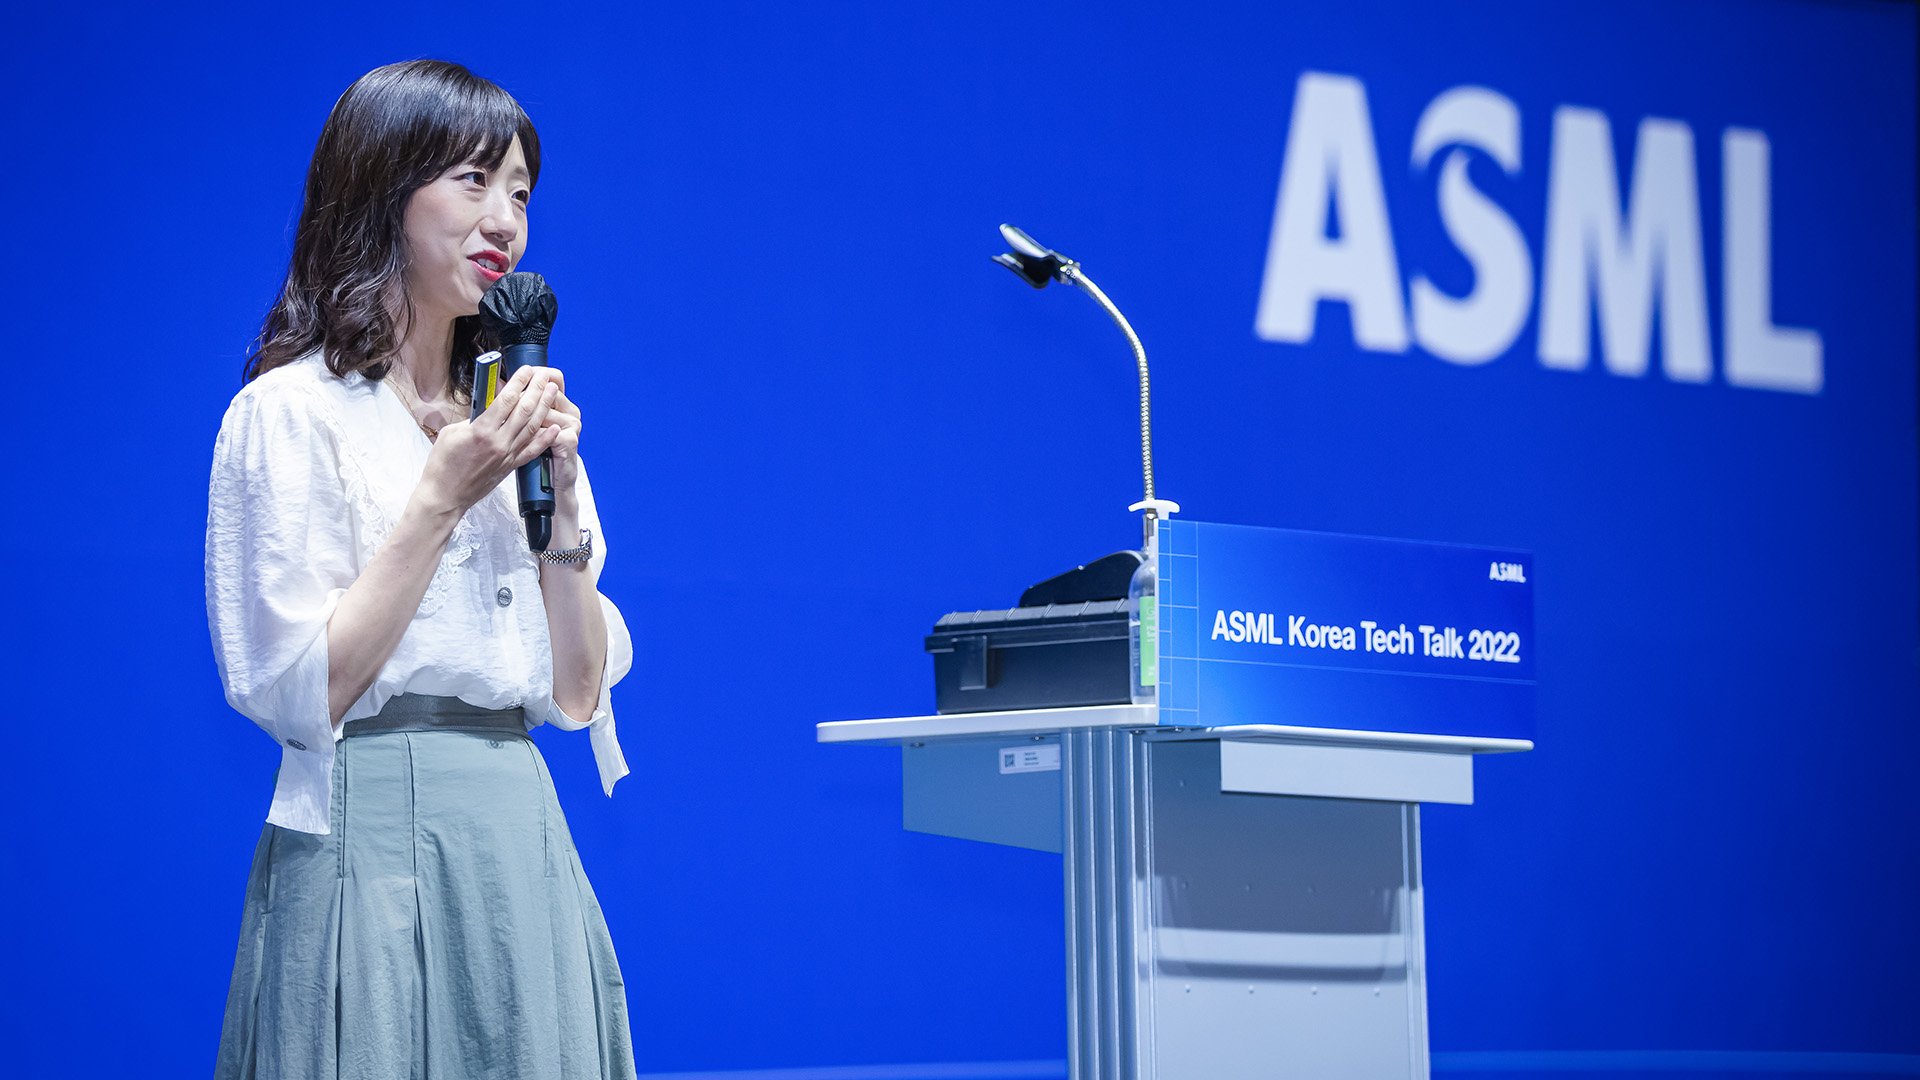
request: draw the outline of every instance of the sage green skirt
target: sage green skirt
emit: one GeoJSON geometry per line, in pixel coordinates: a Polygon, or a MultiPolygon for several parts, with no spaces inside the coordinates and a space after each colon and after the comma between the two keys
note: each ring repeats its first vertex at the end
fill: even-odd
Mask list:
{"type": "Polygon", "coordinates": [[[330,835],[314,835],[267,825],[255,852],[215,1073],[217,1080],[609,1080],[635,1076],[623,980],[601,909],[580,865],[544,761],[525,731],[521,710],[483,711],[455,700],[407,695],[370,720],[349,722],[334,759],[330,835]]]}

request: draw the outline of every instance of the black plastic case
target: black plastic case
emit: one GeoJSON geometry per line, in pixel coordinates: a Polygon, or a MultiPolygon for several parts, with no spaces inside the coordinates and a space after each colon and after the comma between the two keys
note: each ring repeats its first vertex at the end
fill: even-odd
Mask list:
{"type": "Polygon", "coordinates": [[[958,713],[1124,703],[1131,701],[1127,600],[1117,599],[948,614],[939,620],[924,643],[935,664],[937,712],[958,713]]]}

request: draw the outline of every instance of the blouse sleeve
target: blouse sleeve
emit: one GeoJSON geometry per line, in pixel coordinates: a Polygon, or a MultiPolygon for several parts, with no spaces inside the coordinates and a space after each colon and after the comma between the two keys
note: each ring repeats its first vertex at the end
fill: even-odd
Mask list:
{"type": "Polygon", "coordinates": [[[205,562],[208,614],[215,657],[228,702],[282,744],[282,768],[270,821],[308,832],[328,832],[327,794],[336,733],[329,712],[327,626],[335,606],[354,578],[352,523],[341,478],[339,450],[324,425],[316,424],[311,403],[294,387],[255,384],[237,396],[226,414],[216,443],[210,483],[205,562]]]}
{"type": "MultiPolygon", "coordinates": [[[[610,796],[616,782],[628,774],[629,769],[616,736],[610,693],[611,687],[627,674],[634,660],[631,635],[619,610],[605,595],[596,592],[607,629],[607,654],[597,701],[593,714],[584,722],[570,716],[550,697],[546,704],[548,711],[547,722],[566,730],[587,729],[604,791],[610,796]]],[[[589,564],[589,573],[596,589],[607,555],[607,548],[585,466],[581,460],[577,484],[580,526],[592,532],[593,551],[589,564]]]]}

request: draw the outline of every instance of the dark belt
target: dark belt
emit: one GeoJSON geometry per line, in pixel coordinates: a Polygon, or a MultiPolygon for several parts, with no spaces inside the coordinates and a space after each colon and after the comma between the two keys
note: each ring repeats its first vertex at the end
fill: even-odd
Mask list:
{"type": "Polygon", "coordinates": [[[502,709],[488,709],[475,706],[455,697],[403,694],[391,698],[376,716],[346,721],[343,736],[348,737],[406,731],[455,730],[525,735],[526,730],[525,709],[518,706],[502,709]]]}

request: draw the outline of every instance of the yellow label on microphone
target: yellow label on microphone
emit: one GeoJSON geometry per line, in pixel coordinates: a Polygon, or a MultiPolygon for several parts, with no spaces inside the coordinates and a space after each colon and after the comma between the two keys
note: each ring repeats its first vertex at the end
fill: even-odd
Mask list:
{"type": "Polygon", "coordinates": [[[470,413],[470,419],[475,419],[496,400],[499,387],[500,353],[488,352],[476,358],[474,363],[470,413]]]}

